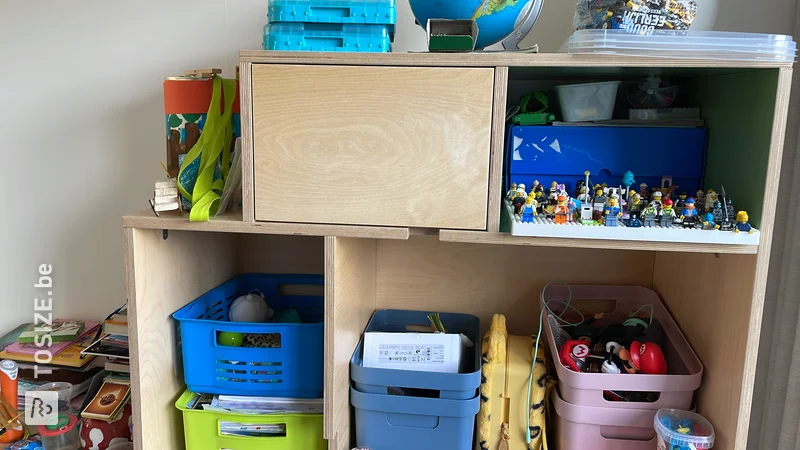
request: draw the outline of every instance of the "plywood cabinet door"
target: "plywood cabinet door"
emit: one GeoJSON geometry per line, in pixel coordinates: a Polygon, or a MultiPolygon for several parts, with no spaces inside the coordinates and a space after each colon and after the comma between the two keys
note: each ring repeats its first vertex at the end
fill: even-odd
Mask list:
{"type": "Polygon", "coordinates": [[[486,228],[494,72],[491,68],[378,67],[254,64],[251,72],[255,219],[259,221],[422,227],[482,230],[486,228]]]}

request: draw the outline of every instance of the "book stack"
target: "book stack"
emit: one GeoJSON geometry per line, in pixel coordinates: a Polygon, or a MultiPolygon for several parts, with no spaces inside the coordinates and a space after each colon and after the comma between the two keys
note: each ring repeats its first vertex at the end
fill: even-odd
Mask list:
{"type": "Polygon", "coordinates": [[[87,390],[93,376],[102,371],[102,367],[93,355],[82,356],[81,352],[93,342],[94,335],[100,328],[100,322],[56,319],[50,324],[23,324],[7,334],[0,339],[0,360],[6,359],[16,361],[19,367],[18,400],[17,408],[24,408],[25,392],[37,390],[46,383],[65,382],[72,384],[71,399],[77,402],[87,390]],[[42,364],[36,362],[36,353],[43,350],[49,351],[49,360],[45,364],[40,353],[39,360],[42,364]]]}
{"type": "Polygon", "coordinates": [[[129,359],[128,326],[128,322],[127,309],[124,307],[109,316],[103,323],[102,327],[95,340],[90,346],[82,351],[83,355],[98,356],[102,356],[107,358],[104,366],[107,371],[119,374],[130,374],[129,359]]]}
{"type": "Polygon", "coordinates": [[[269,6],[268,23],[264,28],[263,49],[268,50],[301,51],[366,52],[390,52],[394,34],[396,21],[396,0],[271,0],[269,6]]]}

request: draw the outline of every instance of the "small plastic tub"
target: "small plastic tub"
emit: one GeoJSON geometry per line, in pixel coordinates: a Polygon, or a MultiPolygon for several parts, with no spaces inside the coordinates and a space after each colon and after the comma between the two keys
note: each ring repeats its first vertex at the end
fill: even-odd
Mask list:
{"type": "Polygon", "coordinates": [[[43,385],[37,390],[42,391],[52,391],[57,393],[58,397],[58,412],[68,412],[70,408],[70,403],[72,398],[73,384],[66,382],[51,382],[43,385]]]}
{"type": "Polygon", "coordinates": [[[659,409],[656,414],[654,420],[654,427],[657,435],[658,449],[675,450],[691,450],[712,449],[715,442],[715,435],[713,427],[710,422],[698,414],[687,411],[671,409],[659,409]]]}
{"type": "Polygon", "coordinates": [[[608,120],[612,119],[618,88],[622,82],[616,81],[608,82],[568,85],[556,86],[564,122],[583,122],[608,120]]]}

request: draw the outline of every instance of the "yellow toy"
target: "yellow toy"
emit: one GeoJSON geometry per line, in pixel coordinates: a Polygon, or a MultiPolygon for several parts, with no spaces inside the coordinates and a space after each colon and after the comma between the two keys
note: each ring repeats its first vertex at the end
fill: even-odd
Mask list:
{"type": "Polygon", "coordinates": [[[738,211],[736,219],[737,222],[734,229],[734,233],[746,232],[750,234],[753,234],[755,230],[749,223],[749,214],[745,211],[738,211]]]}
{"type": "Polygon", "coordinates": [[[548,377],[544,345],[540,345],[534,369],[529,398],[528,390],[535,336],[509,336],[506,327],[506,318],[497,313],[492,319],[491,325],[482,342],[482,362],[481,407],[477,417],[477,431],[476,450],[547,450],[546,433],[546,409],[549,403],[549,395],[554,385],[553,378],[548,377]],[[526,435],[529,431],[530,443],[526,445],[526,435]]]}

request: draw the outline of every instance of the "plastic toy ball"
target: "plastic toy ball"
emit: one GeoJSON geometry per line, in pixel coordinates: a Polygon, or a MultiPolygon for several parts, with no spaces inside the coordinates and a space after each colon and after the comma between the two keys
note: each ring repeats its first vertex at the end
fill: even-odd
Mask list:
{"type": "Polygon", "coordinates": [[[224,331],[219,333],[217,340],[219,345],[226,346],[235,347],[239,347],[243,344],[244,338],[244,334],[237,332],[226,332],[224,331]]]}

